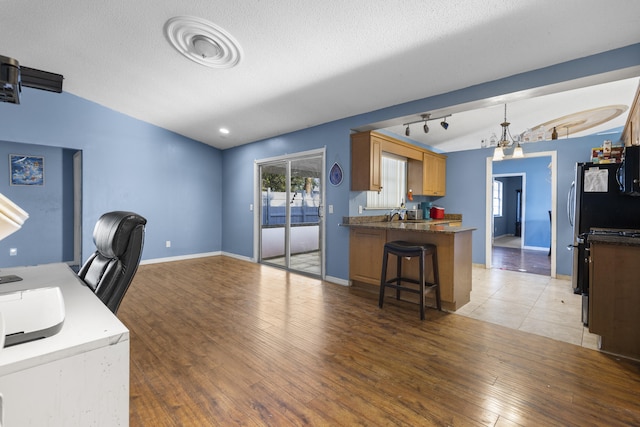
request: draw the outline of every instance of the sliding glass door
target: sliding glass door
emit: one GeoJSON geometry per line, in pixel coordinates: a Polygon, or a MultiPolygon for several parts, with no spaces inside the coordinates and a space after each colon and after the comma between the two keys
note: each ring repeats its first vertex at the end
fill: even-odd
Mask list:
{"type": "Polygon", "coordinates": [[[322,277],[324,268],[323,243],[323,189],[324,151],[288,156],[258,162],[260,194],[259,228],[260,232],[259,245],[259,262],[314,276],[322,277]]]}

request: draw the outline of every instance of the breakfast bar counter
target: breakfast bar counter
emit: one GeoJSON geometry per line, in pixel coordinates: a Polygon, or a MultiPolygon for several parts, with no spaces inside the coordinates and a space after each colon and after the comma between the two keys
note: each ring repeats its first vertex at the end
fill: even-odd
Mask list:
{"type": "MultiPolygon", "coordinates": [[[[421,220],[401,221],[367,220],[366,217],[344,218],[343,225],[350,228],[350,270],[349,277],[353,285],[363,284],[375,290],[379,289],[384,246],[386,242],[397,240],[419,243],[431,243],[437,246],[442,305],[444,309],[455,311],[470,301],[472,264],[472,233],[476,228],[461,226],[461,218],[453,216],[442,220],[421,220]]],[[[403,270],[411,277],[418,277],[418,266],[417,259],[412,259],[404,263],[403,270]]],[[[418,302],[415,294],[407,293],[402,295],[402,299],[418,302]]],[[[395,274],[395,263],[389,263],[388,276],[395,274]]],[[[427,275],[432,274],[428,270],[427,275]]]]}
{"type": "Polygon", "coordinates": [[[415,221],[410,221],[373,222],[343,224],[348,227],[355,228],[382,229],[392,231],[401,231],[423,233],[438,233],[453,234],[476,230],[474,229],[476,228],[451,225],[451,221],[443,220],[433,220],[415,221]]]}

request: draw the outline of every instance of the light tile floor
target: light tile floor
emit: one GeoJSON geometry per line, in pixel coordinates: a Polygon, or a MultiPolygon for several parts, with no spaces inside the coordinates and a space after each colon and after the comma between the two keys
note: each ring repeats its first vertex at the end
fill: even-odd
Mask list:
{"type": "Polygon", "coordinates": [[[583,326],[581,319],[581,311],[582,301],[581,296],[573,294],[571,281],[563,279],[556,279],[546,276],[496,269],[488,269],[474,266],[472,273],[472,284],[471,301],[459,309],[455,313],[461,315],[493,323],[593,349],[597,349],[597,335],[589,333],[588,328],[583,326]]]}
{"type": "MultiPolygon", "coordinates": [[[[321,276],[321,269],[320,252],[317,251],[300,254],[292,254],[290,258],[290,270],[305,273],[316,276],[321,276]]],[[[285,268],[285,257],[278,257],[276,258],[271,258],[264,261],[265,263],[277,265],[285,268]]]]}

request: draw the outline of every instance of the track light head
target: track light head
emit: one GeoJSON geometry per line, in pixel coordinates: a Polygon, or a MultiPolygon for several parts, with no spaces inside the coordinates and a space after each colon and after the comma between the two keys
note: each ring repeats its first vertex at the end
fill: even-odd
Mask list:
{"type": "Polygon", "coordinates": [[[406,127],[405,134],[407,137],[410,136],[410,128],[408,124],[406,127]]]}
{"type": "Polygon", "coordinates": [[[429,132],[429,128],[426,120],[424,123],[423,129],[425,134],[427,134],[429,132]]]}
{"type": "Polygon", "coordinates": [[[443,129],[447,130],[449,126],[450,125],[446,122],[446,118],[439,124],[441,125],[443,129]]]}

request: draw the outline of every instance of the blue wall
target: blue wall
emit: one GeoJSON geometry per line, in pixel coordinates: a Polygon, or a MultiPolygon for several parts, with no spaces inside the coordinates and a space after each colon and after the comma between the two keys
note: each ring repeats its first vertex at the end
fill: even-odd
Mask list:
{"type": "MultiPolygon", "coordinates": [[[[121,209],[137,211],[149,220],[143,260],[211,252],[220,250],[246,257],[253,256],[253,213],[248,207],[253,204],[254,160],[326,147],[327,170],[336,161],[343,167],[345,178],[340,186],[327,185],[325,205],[333,205],[334,213],[326,216],[327,275],[346,280],[348,277],[348,229],[340,226],[343,216],[357,216],[357,201],[364,194],[350,192],[350,130],[371,123],[605,72],[640,65],[640,43],[628,47],[487,83],[363,114],[280,136],[222,151],[113,111],[70,94],[56,94],[25,88],[21,105],[0,104],[0,140],[79,150],[83,152],[83,258],[93,250],[91,235],[96,220],[104,211],[121,209]],[[171,240],[172,248],[165,248],[165,240],[171,240]]],[[[449,154],[447,166],[447,196],[436,201],[450,212],[463,213],[465,225],[478,228],[473,235],[473,262],[484,263],[485,213],[485,158],[491,155],[489,148],[449,154]]],[[[530,144],[532,148],[559,151],[558,202],[560,206],[572,178],[574,162],[588,160],[587,152],[576,144],[564,145],[555,142],[530,144]]],[[[570,231],[563,237],[560,232],[569,227],[567,220],[558,215],[558,274],[570,274],[570,252],[559,249],[571,242],[570,231]]],[[[25,228],[17,233],[13,242],[19,249],[39,241],[39,236],[25,228]]],[[[33,193],[34,201],[55,210],[55,205],[33,193]]],[[[0,253],[0,267],[10,265],[9,253],[0,253]]],[[[66,256],[52,252],[49,261],[54,262],[66,256]]],[[[600,142],[602,138],[584,143],[589,147],[600,142]]]]}
{"type": "MultiPolygon", "coordinates": [[[[364,192],[350,192],[350,131],[371,123],[496,96],[632,66],[640,65],[640,43],[632,46],[581,59],[432,97],[379,110],[223,151],[223,180],[225,187],[223,194],[223,250],[249,257],[253,255],[253,216],[247,207],[252,203],[253,175],[253,162],[258,159],[326,147],[327,170],[336,160],[342,165],[346,177],[340,186],[327,186],[326,205],[333,205],[335,213],[327,215],[327,275],[347,280],[348,276],[348,230],[339,226],[344,216],[358,216],[357,205],[364,205],[364,192]]],[[[473,263],[485,263],[485,158],[493,155],[490,148],[448,154],[447,171],[447,197],[433,200],[450,212],[462,213],[464,225],[478,228],[473,234],[473,263]]],[[[561,161],[559,169],[563,175],[558,177],[559,192],[558,203],[563,206],[564,188],[568,189],[575,161],[586,161],[587,150],[579,148],[581,142],[569,145],[551,142],[530,144],[525,150],[535,146],[535,150],[557,150],[561,161]]],[[[571,242],[570,231],[567,221],[558,220],[558,232],[557,273],[571,275],[570,251],[559,250],[571,242]]],[[[584,143],[590,147],[601,143],[603,138],[584,143]]],[[[615,139],[609,134],[606,139],[615,139]]]]}
{"type": "MultiPolygon", "coordinates": [[[[24,265],[72,260],[73,256],[66,251],[72,234],[52,238],[53,243],[44,245],[41,230],[47,228],[55,229],[72,217],[70,213],[61,210],[61,201],[51,193],[56,177],[57,158],[62,156],[61,150],[46,152],[41,146],[66,148],[72,151],[81,150],[83,159],[83,228],[83,260],[95,250],[92,240],[93,227],[101,214],[113,210],[131,210],[143,215],[148,221],[143,259],[154,259],[189,254],[221,251],[221,216],[220,201],[222,197],[221,154],[219,150],[114,111],[67,93],[59,94],[25,88],[20,105],[0,103],[0,140],[21,143],[20,153],[46,154],[46,185],[40,189],[20,189],[20,205],[32,215],[24,227],[6,240],[11,247],[18,247],[18,257],[10,257],[5,244],[0,247],[0,266],[24,265]],[[167,240],[171,240],[171,248],[164,247],[167,240]],[[28,144],[40,145],[31,149],[28,144]]],[[[65,163],[64,172],[69,173],[71,165],[65,163]]]]}
{"type": "MultiPolygon", "coordinates": [[[[524,232],[524,247],[539,247],[549,248],[551,237],[550,221],[548,212],[551,208],[551,180],[550,169],[547,167],[551,161],[551,157],[543,157],[506,160],[493,163],[493,174],[507,174],[524,173],[526,177],[524,232]]],[[[515,193],[514,189],[509,189],[510,193],[515,193]]],[[[532,145],[523,145],[527,149],[532,145]]],[[[571,144],[577,143],[572,140],[571,144]]],[[[563,141],[565,144],[569,141],[563,141]]]]}
{"type": "Polygon", "coordinates": [[[0,141],[0,159],[6,159],[0,162],[0,192],[9,198],[29,214],[29,218],[24,224],[22,229],[0,241],[0,253],[4,267],[53,262],[62,262],[73,260],[73,216],[73,198],[69,191],[73,189],[72,162],[74,151],[60,148],[0,141]],[[44,157],[44,185],[10,185],[9,154],[40,156],[44,157]],[[10,248],[18,248],[18,255],[9,257],[9,252],[10,248]],[[24,238],[31,235],[35,238],[24,238]]]}
{"type": "MultiPolygon", "coordinates": [[[[499,177],[495,180],[503,182],[503,212],[501,217],[494,217],[494,237],[498,237],[504,235],[515,235],[516,229],[515,225],[517,213],[517,195],[516,190],[522,190],[522,176],[511,177],[499,177]]],[[[496,173],[494,169],[494,175],[496,173]]]]}
{"type": "MultiPolygon", "coordinates": [[[[485,224],[486,206],[485,197],[486,175],[486,159],[492,156],[492,149],[473,150],[449,153],[447,161],[447,194],[440,202],[448,212],[463,213],[463,224],[477,228],[473,235],[473,263],[483,264],[485,260],[485,239],[486,229],[485,224]]],[[[525,153],[555,151],[557,155],[557,249],[556,253],[557,273],[561,275],[570,275],[572,268],[572,253],[564,249],[573,241],[572,230],[566,214],[566,202],[569,189],[574,179],[575,163],[590,161],[591,147],[601,146],[605,138],[615,141],[620,138],[620,133],[600,136],[596,135],[587,137],[563,140],[539,142],[523,145],[525,153]]],[[[527,220],[532,219],[540,222],[541,228],[544,221],[541,217],[549,214],[542,212],[531,218],[527,212],[527,220]]],[[[528,189],[532,181],[537,181],[527,174],[527,193],[539,193],[538,189],[528,189]]],[[[510,160],[515,165],[513,169],[518,169],[517,162],[533,162],[535,158],[521,160],[510,160]]],[[[544,169],[548,172],[545,162],[541,160],[544,169]]],[[[494,168],[498,162],[493,162],[494,168]]]]}

